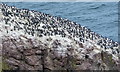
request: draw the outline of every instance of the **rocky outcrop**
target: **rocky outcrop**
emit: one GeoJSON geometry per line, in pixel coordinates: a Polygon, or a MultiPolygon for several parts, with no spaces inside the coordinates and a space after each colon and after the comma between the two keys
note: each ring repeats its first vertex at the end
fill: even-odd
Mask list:
{"type": "Polygon", "coordinates": [[[44,43],[36,39],[30,38],[25,37],[21,36],[18,38],[11,38],[10,36],[6,36],[5,39],[4,38],[2,42],[3,48],[3,52],[2,50],[3,55],[3,59],[10,67],[10,69],[15,70],[119,70],[120,66],[120,59],[118,60],[116,60],[112,59],[112,55],[105,52],[98,53],[94,53],[93,51],[95,47],[92,47],[88,49],[85,49],[84,45],[80,44],[81,48],[83,47],[84,48],[84,52],[82,52],[76,53],[76,48],[74,46],[70,45],[68,45],[66,46],[67,50],[60,53],[59,53],[57,49],[60,44],[59,43],[57,39],[53,41],[52,45],[54,46],[52,47],[48,47],[50,46],[46,43],[44,43]],[[24,38],[26,39],[23,39],[24,38]]]}
{"type": "Polygon", "coordinates": [[[118,43],[111,40],[107,38],[105,38],[101,36],[87,28],[69,20],[51,16],[51,15],[38,12],[34,11],[30,11],[25,9],[18,9],[14,7],[5,5],[4,4],[0,4],[0,54],[2,57],[2,64],[4,70],[44,70],[42,71],[49,70],[47,71],[56,70],[106,70],[119,70],[120,72],[120,51],[118,47],[119,45],[118,43]]]}

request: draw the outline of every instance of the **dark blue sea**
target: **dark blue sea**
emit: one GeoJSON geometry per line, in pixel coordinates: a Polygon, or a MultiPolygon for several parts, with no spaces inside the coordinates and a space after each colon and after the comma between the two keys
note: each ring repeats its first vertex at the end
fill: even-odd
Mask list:
{"type": "Polygon", "coordinates": [[[118,3],[116,2],[19,2],[15,3],[17,2],[13,2],[11,3],[6,3],[6,4],[10,5],[14,6],[13,5],[17,7],[18,8],[24,8],[32,10],[34,10],[42,12],[49,14],[51,14],[53,16],[58,16],[64,18],[66,18],[72,21],[77,22],[77,23],[83,25],[81,26],[86,26],[86,27],[91,29],[92,31],[97,32],[97,33],[103,35],[101,36],[107,37],[115,41],[118,41],[118,3]]]}

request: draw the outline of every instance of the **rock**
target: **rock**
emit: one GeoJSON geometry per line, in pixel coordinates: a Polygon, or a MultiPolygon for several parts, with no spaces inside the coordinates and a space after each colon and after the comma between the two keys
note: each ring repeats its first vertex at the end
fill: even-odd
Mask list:
{"type": "MultiPolygon", "coordinates": [[[[98,36],[95,32],[87,31],[83,31],[86,30],[90,30],[87,28],[69,20],[51,16],[46,14],[34,11],[19,9],[18,9],[14,7],[10,7],[3,4],[0,4],[0,57],[2,54],[3,61],[9,66],[11,70],[41,70],[46,71],[59,70],[67,70],[65,71],[74,70],[119,70],[120,72],[120,59],[119,55],[120,54],[115,52],[116,48],[119,53],[119,50],[117,47],[120,45],[117,42],[109,43],[114,45],[114,47],[113,48],[109,48],[109,50],[105,50],[100,44],[103,38],[102,37],[98,39],[94,36],[98,36]],[[91,38],[87,39],[88,33],[84,34],[85,32],[89,32],[90,37],[91,38]],[[15,10],[21,11],[17,13],[18,14],[16,17],[16,12],[12,11],[15,10]],[[14,17],[11,17],[11,13],[12,15],[14,17]],[[114,51],[114,54],[111,52],[114,51]],[[7,24],[7,20],[9,21],[7,24]],[[84,37],[86,36],[87,38],[84,37]]],[[[107,38],[106,41],[111,42],[107,38]]]]}

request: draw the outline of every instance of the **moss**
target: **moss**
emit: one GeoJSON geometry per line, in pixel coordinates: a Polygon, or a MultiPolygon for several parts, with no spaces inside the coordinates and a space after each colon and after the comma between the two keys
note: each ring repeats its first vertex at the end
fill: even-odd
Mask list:
{"type": "Polygon", "coordinates": [[[71,64],[72,68],[75,68],[76,66],[76,59],[74,59],[76,58],[72,59],[71,64]]]}
{"type": "Polygon", "coordinates": [[[77,66],[76,65],[77,60],[76,59],[74,56],[71,56],[71,60],[70,58],[69,61],[70,69],[74,69],[72,70],[76,69],[77,66]]]}
{"type": "Polygon", "coordinates": [[[0,62],[0,72],[2,71],[2,62],[0,62]]]}
{"type": "Polygon", "coordinates": [[[0,64],[0,72],[2,72],[2,70],[10,70],[11,69],[9,65],[7,63],[3,62],[2,62],[0,64]]]}
{"type": "Polygon", "coordinates": [[[115,66],[113,59],[112,60],[112,55],[109,55],[105,53],[103,55],[103,63],[105,63],[109,68],[110,69],[114,69],[114,64],[115,66]]]}
{"type": "Polygon", "coordinates": [[[10,70],[11,69],[9,65],[7,63],[3,62],[2,63],[2,69],[5,70],[10,70]]]}
{"type": "Polygon", "coordinates": [[[5,56],[3,59],[2,57],[2,62],[1,64],[0,62],[1,66],[0,70],[10,70],[11,69],[9,65],[3,60],[5,60],[5,56]]]}

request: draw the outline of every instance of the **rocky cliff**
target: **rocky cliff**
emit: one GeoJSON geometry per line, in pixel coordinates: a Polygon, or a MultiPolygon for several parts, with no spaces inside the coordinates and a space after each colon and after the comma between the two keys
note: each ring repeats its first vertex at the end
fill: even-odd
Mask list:
{"type": "Polygon", "coordinates": [[[101,70],[119,70],[120,72],[120,53],[119,44],[108,38],[102,36],[81,25],[71,21],[64,19],[39,12],[26,9],[19,9],[15,7],[11,6],[8,6],[4,4],[0,4],[0,50],[2,58],[2,68],[6,70],[51,70],[101,70]]]}

